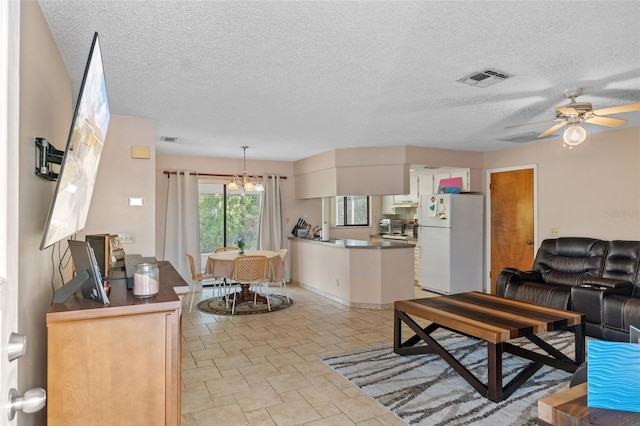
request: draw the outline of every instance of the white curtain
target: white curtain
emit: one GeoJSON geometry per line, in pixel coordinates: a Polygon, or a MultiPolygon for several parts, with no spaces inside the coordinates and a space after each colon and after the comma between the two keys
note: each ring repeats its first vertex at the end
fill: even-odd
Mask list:
{"type": "Polygon", "coordinates": [[[258,248],[262,250],[268,250],[277,251],[282,248],[282,212],[280,188],[280,179],[278,175],[270,175],[264,174],[262,182],[265,189],[262,196],[260,219],[260,227],[258,248]]]}
{"type": "Polygon", "coordinates": [[[188,171],[180,171],[169,175],[169,185],[167,201],[167,212],[165,230],[164,259],[171,262],[174,267],[188,283],[192,281],[189,262],[185,253],[193,255],[196,265],[196,271],[200,271],[200,236],[198,176],[188,171]]]}

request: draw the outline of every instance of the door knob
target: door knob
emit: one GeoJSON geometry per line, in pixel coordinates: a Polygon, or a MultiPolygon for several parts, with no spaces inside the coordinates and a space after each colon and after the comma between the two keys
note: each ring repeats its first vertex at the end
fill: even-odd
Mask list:
{"type": "Polygon", "coordinates": [[[10,362],[23,356],[26,352],[26,347],[27,341],[26,336],[13,332],[10,334],[9,341],[7,348],[8,358],[10,362]]]}
{"type": "Polygon", "coordinates": [[[26,391],[22,396],[18,395],[16,389],[12,388],[9,392],[9,405],[8,420],[13,420],[17,411],[22,411],[25,413],[33,413],[42,409],[46,403],[46,391],[41,388],[33,388],[26,391]]]}
{"type": "Polygon", "coordinates": [[[533,245],[533,241],[529,240],[527,242],[526,240],[526,245],[533,245]]]}

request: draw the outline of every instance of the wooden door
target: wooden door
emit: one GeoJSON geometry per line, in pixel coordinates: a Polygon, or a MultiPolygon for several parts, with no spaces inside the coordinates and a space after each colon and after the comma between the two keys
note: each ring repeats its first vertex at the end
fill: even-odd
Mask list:
{"type": "Polygon", "coordinates": [[[491,270],[490,274],[491,292],[495,294],[497,278],[503,267],[512,267],[524,270],[531,269],[534,257],[534,220],[533,169],[518,170],[492,173],[490,185],[491,219],[491,270]]]}

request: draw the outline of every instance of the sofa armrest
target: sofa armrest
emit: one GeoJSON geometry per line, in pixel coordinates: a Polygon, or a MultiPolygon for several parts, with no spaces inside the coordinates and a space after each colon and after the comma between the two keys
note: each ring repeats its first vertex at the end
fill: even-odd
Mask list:
{"type": "Polygon", "coordinates": [[[516,276],[523,281],[535,282],[539,282],[543,281],[542,275],[536,271],[522,271],[517,269],[509,268],[504,268],[517,275],[516,276]]]}
{"type": "Polygon", "coordinates": [[[633,284],[628,281],[624,280],[613,279],[607,278],[589,277],[582,280],[581,287],[593,287],[601,289],[616,289],[631,288],[633,284]]]}
{"type": "Polygon", "coordinates": [[[540,273],[533,271],[522,271],[516,268],[511,268],[507,267],[502,269],[496,281],[496,287],[497,295],[505,297],[510,297],[506,295],[509,293],[508,289],[512,282],[516,286],[522,282],[542,282],[542,277],[540,273]]]}
{"type": "Polygon", "coordinates": [[[621,295],[630,296],[633,288],[629,282],[620,280],[599,278],[589,278],[582,284],[571,288],[571,310],[585,314],[585,323],[603,324],[604,302],[605,298],[611,295],[621,295]]]}

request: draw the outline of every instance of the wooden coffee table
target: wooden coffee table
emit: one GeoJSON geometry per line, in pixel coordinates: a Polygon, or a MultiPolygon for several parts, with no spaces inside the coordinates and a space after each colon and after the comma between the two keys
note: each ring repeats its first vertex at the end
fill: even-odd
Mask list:
{"type": "Polygon", "coordinates": [[[576,386],[538,400],[538,424],[541,426],[573,426],[577,425],[584,426],[618,426],[625,425],[630,426],[640,424],[640,413],[587,407],[587,384],[583,383],[576,386]]]}
{"type": "Polygon", "coordinates": [[[575,372],[578,366],[584,362],[585,348],[583,314],[540,306],[498,296],[477,292],[464,293],[394,302],[394,352],[403,355],[436,353],[452,367],[483,396],[495,402],[508,398],[511,394],[545,364],[569,372],[575,372]],[[488,384],[484,384],[430,335],[439,328],[442,328],[487,341],[488,384]],[[540,338],[537,334],[562,329],[572,329],[575,334],[575,359],[572,360],[540,338]],[[502,357],[503,351],[533,361],[503,387],[502,382],[502,357]],[[548,355],[541,354],[513,345],[507,341],[520,337],[524,337],[545,351],[548,355]],[[402,322],[408,325],[416,334],[403,342],[401,334],[402,322]],[[414,321],[411,316],[428,320],[431,324],[423,328],[414,321]],[[427,345],[415,346],[419,341],[424,341],[427,345]]]}

